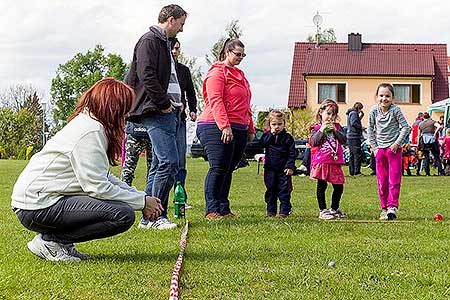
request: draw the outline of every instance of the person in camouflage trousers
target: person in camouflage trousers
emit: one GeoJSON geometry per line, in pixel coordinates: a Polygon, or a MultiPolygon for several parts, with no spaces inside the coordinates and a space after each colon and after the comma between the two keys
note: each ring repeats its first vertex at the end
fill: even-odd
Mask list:
{"type": "Polygon", "coordinates": [[[141,124],[131,122],[127,122],[126,127],[125,154],[125,158],[122,169],[121,177],[124,182],[131,186],[133,181],[134,177],[135,170],[137,166],[140,154],[145,150],[146,151],[147,169],[147,176],[151,166],[152,160],[152,145],[146,130],[141,124]]]}

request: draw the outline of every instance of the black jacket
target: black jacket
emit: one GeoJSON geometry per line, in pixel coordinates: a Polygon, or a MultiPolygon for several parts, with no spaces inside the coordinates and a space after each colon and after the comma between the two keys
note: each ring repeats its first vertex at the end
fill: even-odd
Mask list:
{"type": "MultiPolygon", "coordinates": [[[[197,113],[197,102],[194,85],[193,86],[192,77],[189,68],[183,64],[176,62],[176,70],[179,83],[181,91],[181,100],[186,110],[186,106],[187,108],[186,101],[188,104],[190,112],[194,112],[197,113]]],[[[181,116],[182,120],[185,120],[187,116],[184,109],[181,116]]]]}
{"type": "Polygon", "coordinates": [[[270,131],[263,134],[260,140],[261,145],[265,148],[265,161],[264,168],[278,171],[282,171],[286,169],[290,169],[295,170],[295,144],[294,139],[291,134],[287,133],[285,129],[279,134],[277,135],[272,134],[270,131]]]}
{"type": "Polygon", "coordinates": [[[169,108],[171,104],[167,92],[171,71],[171,55],[166,36],[160,32],[159,28],[152,26],[149,31],[140,38],[135,47],[130,71],[126,78],[125,82],[134,88],[136,95],[136,99],[127,117],[127,121],[140,122],[142,116],[149,116],[162,113],[160,111],[169,108]]]}
{"type": "Polygon", "coordinates": [[[363,138],[361,121],[357,112],[352,108],[349,108],[347,112],[347,136],[346,134],[347,139],[361,139],[363,138]]]}

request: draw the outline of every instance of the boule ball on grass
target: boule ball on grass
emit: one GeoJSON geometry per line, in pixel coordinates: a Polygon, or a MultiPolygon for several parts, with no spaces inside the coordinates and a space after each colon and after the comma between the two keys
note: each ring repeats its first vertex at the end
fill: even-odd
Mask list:
{"type": "Polygon", "coordinates": [[[328,267],[333,268],[337,265],[336,264],[334,261],[330,261],[328,264],[328,267]]]}

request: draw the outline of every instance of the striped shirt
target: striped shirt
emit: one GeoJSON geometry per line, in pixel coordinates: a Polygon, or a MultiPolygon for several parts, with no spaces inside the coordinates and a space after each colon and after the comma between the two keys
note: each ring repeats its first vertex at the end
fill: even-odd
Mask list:
{"type": "Polygon", "coordinates": [[[410,127],[405,117],[398,106],[392,103],[387,112],[383,112],[378,105],[374,105],[370,110],[368,124],[368,136],[369,142],[373,150],[380,148],[387,148],[394,144],[401,146],[404,138],[408,135],[410,127]]]}
{"type": "Polygon", "coordinates": [[[167,92],[171,100],[173,105],[177,107],[181,106],[181,90],[178,79],[176,71],[176,65],[174,59],[172,55],[170,55],[171,59],[171,73],[167,92]]]}

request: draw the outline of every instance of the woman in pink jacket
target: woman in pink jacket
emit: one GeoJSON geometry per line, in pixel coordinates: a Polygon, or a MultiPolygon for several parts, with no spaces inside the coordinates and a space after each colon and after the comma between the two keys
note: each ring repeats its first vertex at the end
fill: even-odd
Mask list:
{"type": "Polygon", "coordinates": [[[206,152],[210,167],[205,182],[206,219],[236,218],[236,215],[231,212],[228,198],[232,179],[232,173],[242,156],[248,139],[253,139],[255,132],[250,105],[251,93],[249,84],[243,72],[236,67],[245,56],[243,43],[237,39],[227,39],[219,55],[219,61],[213,64],[207,74],[203,84],[203,96],[205,103],[205,108],[198,120],[197,135],[206,152]]]}

